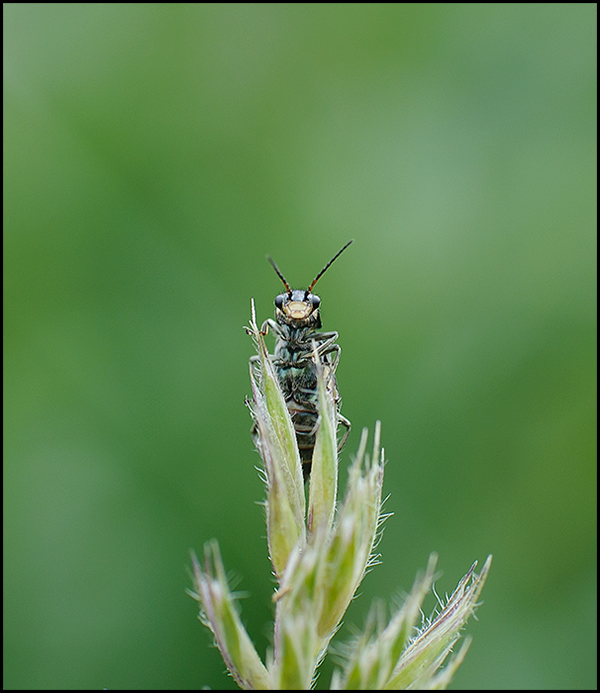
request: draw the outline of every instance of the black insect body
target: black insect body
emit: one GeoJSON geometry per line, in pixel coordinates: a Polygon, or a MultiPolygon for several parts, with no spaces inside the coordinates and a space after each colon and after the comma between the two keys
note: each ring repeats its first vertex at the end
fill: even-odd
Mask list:
{"type": "MultiPolygon", "coordinates": [[[[267,257],[285,286],[286,291],[275,298],[275,320],[267,318],[260,330],[265,335],[270,327],[277,337],[272,359],[295,430],[305,482],[310,473],[314,448],[318,414],[317,401],[317,377],[314,353],[315,348],[323,366],[326,382],[333,395],[336,408],[337,423],[344,426],[345,430],[338,446],[338,451],[342,449],[350,430],[350,421],[340,414],[341,401],[335,376],[342,348],[336,343],[338,332],[317,332],[321,327],[320,298],[311,292],[316,283],[327,269],[353,241],[349,241],[325,266],[306,290],[292,290],[272,258],[267,257]]],[[[252,434],[256,441],[258,433],[255,426],[252,434]]],[[[257,357],[251,357],[251,363],[257,363],[257,357]]]]}

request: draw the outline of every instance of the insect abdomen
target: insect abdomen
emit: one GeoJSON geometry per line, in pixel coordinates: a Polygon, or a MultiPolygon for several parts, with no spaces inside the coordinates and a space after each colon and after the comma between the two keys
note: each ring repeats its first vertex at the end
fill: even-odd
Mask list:
{"type": "MultiPolygon", "coordinates": [[[[316,368],[311,353],[311,347],[307,341],[298,341],[292,346],[289,341],[280,339],[276,345],[275,354],[276,369],[285,400],[294,426],[305,480],[310,474],[312,458],[315,444],[316,428],[318,417],[318,401],[316,368]]],[[[333,384],[336,403],[339,412],[339,398],[335,384],[335,376],[332,375],[331,380],[333,384]]],[[[323,358],[325,364],[329,365],[331,361],[327,353],[323,358]]]]}

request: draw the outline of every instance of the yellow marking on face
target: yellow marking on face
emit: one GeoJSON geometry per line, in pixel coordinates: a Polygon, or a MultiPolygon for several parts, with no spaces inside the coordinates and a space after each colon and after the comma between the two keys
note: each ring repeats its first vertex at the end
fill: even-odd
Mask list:
{"type": "Polygon", "coordinates": [[[294,301],[290,301],[285,307],[285,311],[290,318],[297,320],[305,318],[309,316],[312,311],[312,306],[305,302],[294,301]]]}

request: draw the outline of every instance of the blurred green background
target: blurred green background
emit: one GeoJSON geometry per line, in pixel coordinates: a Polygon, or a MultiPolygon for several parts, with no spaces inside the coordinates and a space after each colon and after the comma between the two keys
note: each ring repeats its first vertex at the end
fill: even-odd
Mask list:
{"type": "MultiPolygon", "coordinates": [[[[4,5],[5,359],[4,688],[159,689],[235,688],[184,590],[190,585],[188,549],[218,536],[226,565],[248,593],[242,616],[263,655],[269,643],[272,583],[266,549],[260,486],[243,397],[250,392],[247,364],[253,346],[243,330],[254,296],[260,320],[272,315],[272,299],[283,287],[264,257],[271,253],[293,286],[304,287],[349,237],[356,241],[319,282],[325,329],[338,329],[343,352],[338,377],[346,415],[355,425],[341,461],[346,468],[362,427],[383,420],[389,518],[380,548],[384,562],[368,575],[338,637],[348,638],[351,624],[362,626],[372,598],[388,601],[410,586],[432,550],[440,554],[438,593],[450,592],[475,559],[495,556],[470,651],[452,686],[456,689],[596,688],[595,237],[596,4],[255,4],[9,3],[4,5]]],[[[332,663],[326,663],[317,687],[328,688],[332,663]]]]}

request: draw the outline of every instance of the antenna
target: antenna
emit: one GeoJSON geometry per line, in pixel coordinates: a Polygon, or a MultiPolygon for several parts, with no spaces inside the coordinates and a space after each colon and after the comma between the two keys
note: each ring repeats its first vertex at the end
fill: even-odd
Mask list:
{"type": "Polygon", "coordinates": [[[277,274],[284,284],[286,288],[288,294],[291,298],[292,291],[288,283],[281,272],[272,258],[268,255],[266,255],[267,260],[268,260],[275,270],[277,274]]]}
{"type": "MultiPolygon", "coordinates": [[[[353,241],[355,239],[352,239],[343,246],[325,266],[318,274],[308,288],[306,292],[308,294],[310,293],[317,282],[320,278],[331,265],[341,254],[353,241]]],[[[283,279],[282,275],[279,272],[276,267],[275,267],[280,277],[283,279]]],[[[271,261],[274,266],[276,265],[271,261]]],[[[287,285],[284,279],[284,283],[287,285]]]]}

